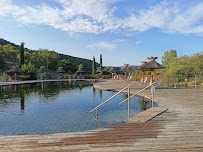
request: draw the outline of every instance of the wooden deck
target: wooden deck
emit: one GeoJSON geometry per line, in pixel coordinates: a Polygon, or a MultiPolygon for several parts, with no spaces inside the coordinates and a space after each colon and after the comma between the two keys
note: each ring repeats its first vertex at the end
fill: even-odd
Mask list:
{"type": "MultiPolygon", "coordinates": [[[[203,152],[203,90],[181,89],[166,89],[156,89],[155,100],[159,103],[159,107],[168,109],[167,111],[151,120],[144,123],[138,122],[131,122],[110,127],[111,128],[100,129],[89,131],[73,133],[50,134],[44,135],[31,135],[9,136],[0,136],[0,152],[12,152],[16,151],[23,152],[23,151],[30,152],[50,152],[54,151],[67,152],[89,152],[93,151],[102,152],[123,151],[121,152],[147,151],[158,152],[156,151],[165,152],[203,152]]],[[[119,90],[130,83],[126,81],[107,81],[109,82],[96,83],[95,88],[106,90],[119,90]]],[[[138,95],[151,97],[150,89],[148,89],[138,95]]],[[[139,90],[139,86],[133,85],[130,92],[134,93],[139,90]]]]}

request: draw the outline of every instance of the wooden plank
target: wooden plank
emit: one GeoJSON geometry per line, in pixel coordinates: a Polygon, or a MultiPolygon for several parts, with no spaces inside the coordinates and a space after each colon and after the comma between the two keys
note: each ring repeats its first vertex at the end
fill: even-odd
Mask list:
{"type": "Polygon", "coordinates": [[[135,121],[142,122],[146,122],[154,118],[164,112],[168,110],[165,108],[154,107],[152,108],[151,108],[139,113],[134,116],[130,118],[129,117],[129,122],[137,122],[135,121]]]}

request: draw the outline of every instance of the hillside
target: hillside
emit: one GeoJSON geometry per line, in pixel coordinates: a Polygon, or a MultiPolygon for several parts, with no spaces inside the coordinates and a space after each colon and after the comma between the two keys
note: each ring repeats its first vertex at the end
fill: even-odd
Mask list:
{"type": "MultiPolygon", "coordinates": [[[[68,73],[73,73],[77,70],[78,66],[78,65],[82,64],[86,73],[91,73],[92,71],[92,60],[85,59],[83,58],[75,57],[68,55],[58,53],[54,51],[50,51],[45,49],[33,50],[32,50],[25,48],[25,54],[27,61],[24,63],[29,62],[33,63],[38,69],[41,66],[45,66],[46,64],[46,58],[48,55],[50,64],[48,65],[50,70],[57,70],[58,66],[63,66],[67,72],[68,71],[70,72],[68,73]]],[[[20,64],[19,63],[19,48],[20,46],[8,41],[1,38],[0,39],[0,47],[1,45],[0,51],[1,55],[0,53],[1,60],[4,60],[4,65],[0,65],[0,68],[5,69],[10,69],[12,65],[20,64]]],[[[100,64],[96,63],[96,67],[100,66],[98,65],[100,64]]]]}

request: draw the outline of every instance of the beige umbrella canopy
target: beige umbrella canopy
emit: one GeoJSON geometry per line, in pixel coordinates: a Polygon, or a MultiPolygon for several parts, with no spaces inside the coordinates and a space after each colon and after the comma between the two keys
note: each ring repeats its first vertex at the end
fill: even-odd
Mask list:
{"type": "Polygon", "coordinates": [[[165,67],[155,61],[158,57],[156,57],[150,56],[152,57],[148,57],[149,62],[147,62],[147,63],[140,67],[140,70],[144,71],[142,70],[147,71],[151,71],[151,83],[153,83],[153,77],[154,71],[153,73],[154,69],[161,69],[165,68],[165,67]]]}
{"type": "Polygon", "coordinates": [[[118,71],[123,71],[125,74],[125,80],[127,77],[127,72],[130,72],[131,71],[131,67],[130,69],[129,64],[124,64],[123,68],[122,68],[118,71]]]}
{"type": "Polygon", "coordinates": [[[102,73],[102,71],[100,67],[97,67],[96,73],[102,73]]]}
{"type": "Polygon", "coordinates": [[[110,68],[108,72],[111,72],[112,74],[112,80],[113,78],[113,73],[117,72],[116,71],[113,66],[112,68],[111,66],[111,70],[110,68]]]}
{"type": "Polygon", "coordinates": [[[13,66],[13,68],[7,72],[11,73],[15,73],[15,81],[16,79],[16,73],[21,73],[22,71],[17,67],[19,66],[13,66]]]}

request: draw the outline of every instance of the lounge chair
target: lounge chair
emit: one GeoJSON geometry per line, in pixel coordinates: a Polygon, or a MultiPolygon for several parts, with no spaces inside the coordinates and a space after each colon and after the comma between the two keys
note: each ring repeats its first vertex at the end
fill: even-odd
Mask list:
{"type": "Polygon", "coordinates": [[[135,82],[140,86],[146,86],[146,84],[148,77],[145,77],[143,84],[142,83],[142,78],[141,81],[135,82]]]}
{"type": "Polygon", "coordinates": [[[155,85],[157,87],[159,87],[161,82],[162,78],[159,78],[155,85]]]}
{"type": "Polygon", "coordinates": [[[133,80],[133,77],[131,75],[130,78],[129,76],[127,80],[133,80]]]}

